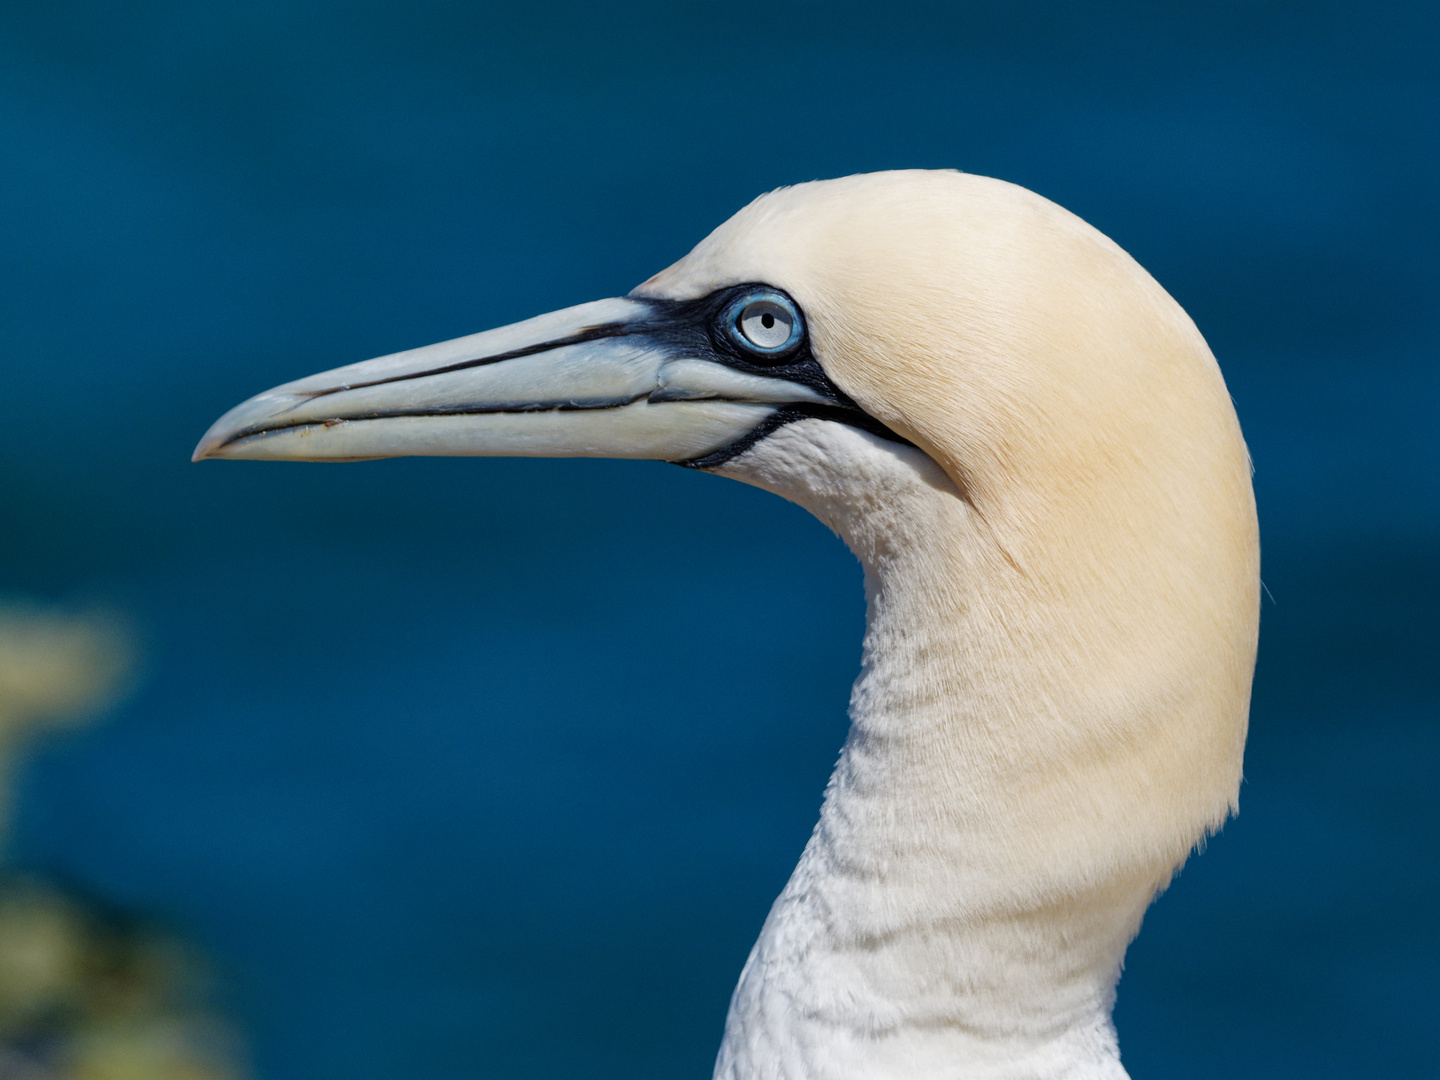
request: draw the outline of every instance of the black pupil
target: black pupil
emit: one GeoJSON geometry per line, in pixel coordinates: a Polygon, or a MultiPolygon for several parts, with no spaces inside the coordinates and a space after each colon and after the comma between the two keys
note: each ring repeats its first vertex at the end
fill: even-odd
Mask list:
{"type": "Polygon", "coordinates": [[[770,329],[774,327],[775,323],[775,318],[773,314],[767,312],[762,315],[760,320],[762,325],[765,329],[770,329]]]}

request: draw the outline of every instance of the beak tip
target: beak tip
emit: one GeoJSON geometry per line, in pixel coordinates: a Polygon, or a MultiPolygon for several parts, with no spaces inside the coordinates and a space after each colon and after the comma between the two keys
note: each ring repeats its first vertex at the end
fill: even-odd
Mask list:
{"type": "Polygon", "coordinates": [[[223,437],[218,437],[213,426],[201,439],[194,448],[190,459],[192,463],[198,462],[214,457],[220,456],[220,451],[223,444],[223,437]]]}
{"type": "Polygon", "coordinates": [[[198,442],[191,456],[191,462],[231,457],[229,449],[257,424],[275,416],[295,403],[294,396],[273,390],[255,396],[228,411],[213,423],[198,442]]]}

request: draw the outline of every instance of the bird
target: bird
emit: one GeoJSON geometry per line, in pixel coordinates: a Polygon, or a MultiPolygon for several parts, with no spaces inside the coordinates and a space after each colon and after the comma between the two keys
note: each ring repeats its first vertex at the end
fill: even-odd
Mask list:
{"type": "Polygon", "coordinates": [[[1259,624],[1259,538],[1249,454],[1218,363],[1190,316],[1121,246],[1054,202],[1010,182],[949,170],[898,170],[796,184],[759,196],[672,265],[629,292],[481,333],[312,375],[251,398],[217,420],[197,446],[194,459],[354,460],[409,455],[591,456],[659,459],[752,484],[802,505],[841,537],[863,566],[867,619],[846,737],[808,844],[765,921],[733,992],[714,1072],[716,1080],[1124,1079],[1112,1013],[1123,957],[1149,905],[1185,860],[1237,810],[1259,624]]]}

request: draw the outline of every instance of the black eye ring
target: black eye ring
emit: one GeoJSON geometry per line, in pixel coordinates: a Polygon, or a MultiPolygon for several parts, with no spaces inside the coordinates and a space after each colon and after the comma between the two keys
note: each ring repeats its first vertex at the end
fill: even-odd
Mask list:
{"type": "Polygon", "coordinates": [[[803,319],[797,307],[787,296],[774,289],[757,289],[742,294],[726,306],[721,318],[721,325],[728,338],[743,350],[760,358],[780,358],[792,352],[804,338],[805,331],[803,319]]]}

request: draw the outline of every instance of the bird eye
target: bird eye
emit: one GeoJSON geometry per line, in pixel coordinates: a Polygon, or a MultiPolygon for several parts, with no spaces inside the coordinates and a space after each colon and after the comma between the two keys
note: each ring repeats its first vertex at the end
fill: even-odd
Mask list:
{"type": "Polygon", "coordinates": [[[745,295],[730,306],[726,321],[732,337],[747,350],[765,355],[774,355],[787,352],[801,339],[803,327],[799,312],[788,298],[777,292],[767,290],[745,295]]]}

